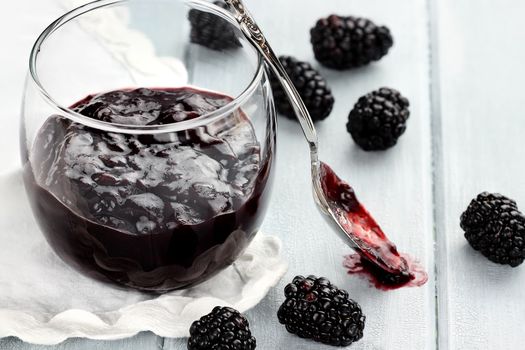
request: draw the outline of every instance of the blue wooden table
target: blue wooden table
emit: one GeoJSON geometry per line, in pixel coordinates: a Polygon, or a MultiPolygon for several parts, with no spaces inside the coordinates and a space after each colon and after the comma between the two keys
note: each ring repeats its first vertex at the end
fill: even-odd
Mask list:
{"type": "MultiPolygon", "coordinates": [[[[319,17],[333,13],[363,16],[390,27],[394,35],[395,45],[390,54],[377,64],[347,72],[337,72],[319,68],[332,87],[336,100],[333,114],[318,126],[323,158],[353,184],[358,194],[400,248],[418,257],[428,270],[430,279],[424,287],[385,292],[369,288],[362,280],[347,275],[341,264],[349,250],[329,230],[316,211],[310,194],[307,150],[296,123],[280,118],[278,174],[271,208],[264,225],[264,231],[281,237],[290,268],[284,279],[259,305],[247,313],[260,349],[320,349],[329,348],[291,336],[276,321],[276,312],[283,299],[282,287],[297,274],[314,274],[327,276],[361,304],[367,316],[365,335],[352,349],[406,349],[421,350],[444,349],[464,350],[521,349],[525,341],[525,300],[522,296],[525,283],[525,268],[512,269],[492,264],[468,247],[459,228],[459,216],[476,194],[484,190],[503,192],[525,206],[525,188],[523,184],[525,120],[522,107],[525,53],[523,22],[525,2],[516,0],[489,1],[421,0],[334,0],[314,1],[246,0],[277,51],[314,62],[308,31],[319,17]],[[358,97],[381,86],[389,86],[400,90],[411,102],[411,115],[406,133],[395,148],[382,153],[365,153],[355,146],[344,128],[348,113],[358,97]]],[[[4,136],[0,138],[1,162],[7,166],[17,164],[17,121],[29,48],[39,32],[63,10],[50,4],[59,0],[4,2],[0,14],[0,90],[3,101],[2,123],[4,136]]],[[[30,350],[45,349],[82,350],[115,349],[185,349],[185,340],[158,337],[150,333],[143,333],[129,339],[107,342],[73,339],[53,347],[26,344],[13,338],[0,340],[0,349],[30,350]]]]}

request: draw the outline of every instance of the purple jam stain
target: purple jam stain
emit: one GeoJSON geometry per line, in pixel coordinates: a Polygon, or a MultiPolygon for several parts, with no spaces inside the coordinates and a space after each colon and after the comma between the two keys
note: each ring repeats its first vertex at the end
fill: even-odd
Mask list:
{"type": "MultiPolygon", "coordinates": [[[[271,175],[272,155],[275,139],[269,137],[264,151],[257,139],[253,126],[246,115],[239,110],[207,125],[183,131],[152,135],[131,135],[107,132],[87,127],[59,116],[50,116],[37,134],[32,150],[30,163],[26,163],[24,177],[28,194],[38,221],[48,241],[60,257],[88,275],[147,291],[161,292],[181,288],[204,281],[234,261],[249,243],[259,228],[268,203],[267,184],[271,175]]],[[[189,88],[171,89],[120,90],[89,96],[70,107],[77,112],[94,119],[112,123],[143,126],[175,123],[195,118],[218,109],[231,101],[231,97],[189,88]]]]}
{"type": "Polygon", "coordinates": [[[398,289],[404,287],[418,287],[424,285],[428,280],[428,276],[422,265],[417,261],[406,254],[400,254],[407,262],[410,273],[408,276],[392,275],[379,268],[361,255],[357,253],[355,253],[345,257],[343,265],[351,275],[356,274],[369,281],[375,288],[386,291],[398,289]]]}

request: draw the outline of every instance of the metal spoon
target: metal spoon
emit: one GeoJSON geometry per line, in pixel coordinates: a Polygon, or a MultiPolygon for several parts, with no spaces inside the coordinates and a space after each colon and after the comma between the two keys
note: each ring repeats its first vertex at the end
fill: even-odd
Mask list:
{"type": "Polygon", "coordinates": [[[400,256],[394,244],[387,239],[379,226],[364,207],[358,201],[352,188],[337,177],[330,167],[318,160],[318,137],[312,120],[306,107],[294,85],[257,24],[241,0],[225,0],[238,23],[243,34],[262,55],[266,63],[283,86],[302,128],[305,137],[309,145],[311,162],[311,173],[314,198],[318,208],[328,222],[348,245],[364,257],[388,273],[399,275],[409,275],[409,269],[406,260],[400,256]]]}

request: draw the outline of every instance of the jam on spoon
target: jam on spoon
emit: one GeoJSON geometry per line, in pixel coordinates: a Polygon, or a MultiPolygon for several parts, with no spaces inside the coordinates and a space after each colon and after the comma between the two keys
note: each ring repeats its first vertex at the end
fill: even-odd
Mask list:
{"type": "Polygon", "coordinates": [[[352,238],[355,244],[360,248],[360,252],[364,258],[374,263],[387,273],[403,276],[406,278],[410,277],[406,260],[400,256],[395,245],[388,239],[382,230],[366,209],[358,200],[352,187],[338,177],[328,165],[321,163],[321,185],[328,201],[328,204],[340,224],[345,231],[352,234],[352,238]]]}
{"type": "Polygon", "coordinates": [[[338,177],[328,165],[321,163],[321,186],[326,198],[329,209],[338,221],[339,225],[347,234],[355,245],[358,253],[348,256],[343,264],[349,269],[349,273],[367,274],[376,287],[380,289],[394,289],[404,286],[419,286],[425,283],[428,278],[423,269],[406,254],[400,254],[395,246],[388,238],[374,219],[362,204],[358,200],[352,187],[338,177]]]}

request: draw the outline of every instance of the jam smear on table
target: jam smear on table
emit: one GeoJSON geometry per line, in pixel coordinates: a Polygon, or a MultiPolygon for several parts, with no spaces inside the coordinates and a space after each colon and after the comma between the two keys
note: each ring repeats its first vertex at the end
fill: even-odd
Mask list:
{"type": "MultiPolygon", "coordinates": [[[[204,281],[234,261],[249,243],[260,226],[268,200],[267,186],[271,172],[273,140],[267,139],[267,147],[261,147],[252,124],[242,111],[237,110],[206,125],[175,132],[135,135],[109,132],[85,126],[60,116],[50,116],[38,132],[24,171],[25,183],[37,220],[50,244],[60,257],[88,275],[146,291],[160,292],[182,288],[204,281]]],[[[90,118],[116,124],[147,126],[184,122],[216,110],[231,101],[231,97],[190,88],[164,89],[139,88],[118,90],[89,96],[70,107],[75,111],[90,118]]]]}
{"type": "Polygon", "coordinates": [[[379,267],[365,258],[361,254],[355,253],[345,257],[343,265],[347,270],[348,274],[356,274],[368,280],[375,288],[386,291],[397,289],[404,287],[418,287],[424,285],[428,280],[428,275],[421,264],[407,254],[401,254],[401,257],[407,262],[410,273],[408,279],[402,275],[398,275],[386,273],[379,267]]]}
{"type": "Polygon", "coordinates": [[[350,274],[357,274],[367,275],[370,281],[379,289],[388,290],[408,286],[419,286],[424,284],[428,279],[426,272],[406,254],[400,254],[394,244],[388,238],[374,219],[366,209],[359,201],[352,187],[338,177],[328,165],[321,163],[321,186],[326,196],[330,208],[337,218],[340,225],[350,235],[357,246],[357,254],[350,255],[345,260],[344,264],[350,274]]]}

